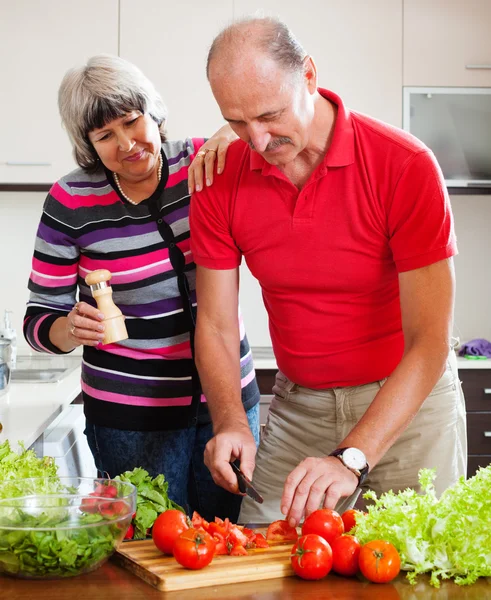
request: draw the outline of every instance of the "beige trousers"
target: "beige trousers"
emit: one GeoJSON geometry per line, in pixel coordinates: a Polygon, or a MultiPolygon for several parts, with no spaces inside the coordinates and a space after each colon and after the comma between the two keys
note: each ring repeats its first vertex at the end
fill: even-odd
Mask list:
{"type": "MultiPolygon", "coordinates": [[[[239,523],[267,523],[284,518],[280,511],[280,502],[286,477],[304,458],[311,456],[324,457],[334,450],[361,418],[386,380],[359,386],[318,390],[305,388],[295,384],[278,371],[273,389],[274,396],[270,408],[266,426],[257,453],[253,483],[264,499],[262,506],[245,496],[239,519],[239,523]]],[[[466,472],[467,449],[465,403],[458,375],[456,358],[453,350],[449,355],[445,372],[409,426],[369,474],[360,492],[372,489],[379,495],[391,489],[397,491],[410,487],[419,490],[418,471],[422,468],[437,468],[435,487],[438,495],[466,472]]],[[[353,496],[340,500],[336,508],[339,513],[354,505],[363,509],[364,502],[358,490],[353,496]]]]}

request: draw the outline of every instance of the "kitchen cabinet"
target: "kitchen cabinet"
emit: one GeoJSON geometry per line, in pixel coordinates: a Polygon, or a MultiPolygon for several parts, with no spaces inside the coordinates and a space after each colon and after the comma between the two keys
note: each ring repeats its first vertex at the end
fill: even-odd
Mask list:
{"type": "Polygon", "coordinates": [[[473,476],[479,467],[486,467],[491,461],[491,369],[486,368],[478,369],[459,369],[459,376],[461,380],[466,402],[467,416],[468,458],[468,477],[473,476]]]}
{"type": "Polygon", "coordinates": [[[404,0],[404,18],[403,81],[405,86],[491,86],[491,37],[490,33],[491,15],[491,1],[485,0],[404,0]]]}
{"type": "Polygon", "coordinates": [[[318,68],[319,85],[340,94],[347,106],[396,126],[402,127],[402,96],[401,75],[402,53],[402,0],[372,0],[368,3],[357,0],[346,0],[339,2],[332,0],[308,0],[302,4],[280,0],[265,0],[258,2],[247,0],[234,0],[235,18],[260,11],[266,15],[276,15],[290,27],[308,54],[312,55],[318,68]]]}
{"type": "Polygon", "coordinates": [[[169,109],[167,128],[168,139],[182,139],[188,137],[209,137],[215,130],[224,125],[224,121],[213,97],[206,76],[206,61],[208,49],[215,35],[233,19],[233,0],[216,0],[207,3],[185,0],[177,3],[158,0],[140,0],[137,5],[131,0],[120,0],[120,56],[136,64],[154,84],[169,109]],[[135,27],[135,18],[143,25],[135,27]]]}
{"type": "Polygon", "coordinates": [[[2,112],[0,127],[0,184],[51,183],[76,167],[68,137],[61,125],[57,103],[57,92],[63,76],[68,69],[82,64],[92,55],[103,53],[118,54],[118,0],[51,0],[47,2],[34,2],[30,0],[15,0],[15,2],[2,2],[0,9],[0,54],[2,58],[0,65],[0,105],[2,112]]]}

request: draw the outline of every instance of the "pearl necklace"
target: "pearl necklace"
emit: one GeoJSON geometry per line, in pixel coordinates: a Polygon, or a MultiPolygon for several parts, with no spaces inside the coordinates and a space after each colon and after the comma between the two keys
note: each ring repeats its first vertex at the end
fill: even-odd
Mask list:
{"type": "MultiPolygon", "coordinates": [[[[119,177],[117,173],[113,172],[113,177],[117,187],[120,193],[124,199],[133,205],[137,205],[140,203],[135,201],[130,198],[123,192],[122,187],[120,183],[119,177]]],[[[159,164],[157,172],[158,182],[160,182],[161,178],[163,162],[161,154],[159,152],[159,164]]]]}

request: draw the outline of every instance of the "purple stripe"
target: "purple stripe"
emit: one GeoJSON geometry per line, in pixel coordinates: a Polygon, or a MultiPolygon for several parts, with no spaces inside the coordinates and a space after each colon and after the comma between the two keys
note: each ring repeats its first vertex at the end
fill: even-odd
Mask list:
{"type": "Polygon", "coordinates": [[[189,206],[185,206],[176,210],[166,215],[165,219],[168,224],[171,224],[179,220],[190,217],[189,216],[189,206]]]}
{"type": "MultiPolygon", "coordinates": [[[[156,225],[153,221],[148,223],[137,225],[129,225],[119,228],[105,228],[90,232],[77,238],[78,243],[80,246],[84,246],[104,240],[119,238],[130,237],[141,235],[156,231],[156,225]]],[[[134,250],[135,253],[138,250],[134,250]]]]}
{"type": "Polygon", "coordinates": [[[252,353],[247,353],[249,354],[245,356],[240,360],[240,364],[242,367],[253,360],[252,353]]]}
{"type": "Polygon", "coordinates": [[[43,240],[50,244],[54,245],[63,246],[73,246],[73,240],[65,235],[61,234],[60,232],[53,229],[41,221],[39,225],[38,232],[38,237],[43,240]]]}
{"type": "MultiPolygon", "coordinates": [[[[177,381],[161,380],[157,381],[145,378],[142,379],[136,378],[123,374],[110,373],[94,369],[85,364],[82,364],[82,368],[83,372],[97,379],[108,379],[112,381],[118,381],[127,384],[131,383],[142,386],[163,387],[167,390],[172,390],[177,398],[184,395],[182,388],[190,383],[191,379],[182,381],[177,381]]],[[[97,386],[89,382],[89,385],[94,385],[95,388],[97,386]]]]}
{"type": "Polygon", "coordinates": [[[78,181],[74,182],[67,182],[67,185],[72,188],[103,188],[111,184],[109,182],[106,178],[105,180],[98,182],[93,182],[89,181],[83,182],[78,181]]]}
{"type": "Polygon", "coordinates": [[[180,297],[177,297],[160,300],[160,301],[139,305],[124,305],[118,302],[118,305],[124,315],[128,316],[139,317],[152,316],[158,314],[166,313],[177,310],[182,308],[182,302],[180,297]]]}
{"type": "Polygon", "coordinates": [[[168,158],[167,161],[169,166],[176,164],[183,158],[189,156],[189,153],[187,149],[185,150],[180,152],[174,157],[168,158]]]}

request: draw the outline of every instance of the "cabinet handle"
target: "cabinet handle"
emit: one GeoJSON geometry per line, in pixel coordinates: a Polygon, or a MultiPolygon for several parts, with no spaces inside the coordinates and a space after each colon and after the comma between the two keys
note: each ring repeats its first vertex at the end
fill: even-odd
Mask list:
{"type": "Polygon", "coordinates": [[[469,64],[465,65],[465,68],[471,70],[477,70],[481,69],[486,70],[490,70],[491,68],[491,64],[469,64]]]}
{"type": "Polygon", "coordinates": [[[46,162],[26,162],[12,161],[8,161],[4,163],[7,166],[52,166],[52,163],[46,162]]]}
{"type": "Polygon", "coordinates": [[[489,438],[491,438],[491,431],[484,431],[483,434],[484,432],[484,437],[489,438]]]}
{"type": "Polygon", "coordinates": [[[488,395],[490,395],[491,393],[491,388],[484,388],[484,393],[488,395]]]}

